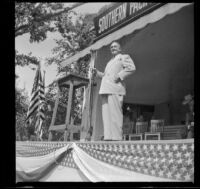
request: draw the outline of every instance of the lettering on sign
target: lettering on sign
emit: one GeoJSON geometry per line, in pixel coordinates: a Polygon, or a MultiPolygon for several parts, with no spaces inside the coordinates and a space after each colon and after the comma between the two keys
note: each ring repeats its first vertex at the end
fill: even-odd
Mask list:
{"type": "Polygon", "coordinates": [[[121,5],[101,18],[99,20],[99,34],[101,33],[105,30],[109,28],[117,23],[122,20],[126,18],[127,3],[125,3],[121,5]]]}
{"type": "Polygon", "coordinates": [[[129,15],[131,15],[138,11],[142,9],[148,5],[148,3],[130,3],[129,15]]]}
{"type": "Polygon", "coordinates": [[[115,5],[104,12],[98,16],[94,19],[95,31],[96,31],[97,39],[99,39],[108,34],[118,29],[123,26],[124,26],[133,21],[137,19],[145,14],[147,14],[152,11],[159,7],[164,5],[166,3],[147,3],[143,2],[145,3],[115,3],[115,5]]]}

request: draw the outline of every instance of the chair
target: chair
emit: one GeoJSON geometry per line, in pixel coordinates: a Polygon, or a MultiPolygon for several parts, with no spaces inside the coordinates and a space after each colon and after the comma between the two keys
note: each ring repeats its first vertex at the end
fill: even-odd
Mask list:
{"type": "Polygon", "coordinates": [[[158,139],[159,141],[161,138],[161,133],[163,133],[164,127],[164,120],[151,120],[150,123],[150,132],[145,132],[145,140],[147,140],[147,137],[150,136],[156,136],[158,139]]]}
{"type": "Polygon", "coordinates": [[[164,129],[163,128],[164,124],[164,120],[151,120],[151,124],[149,125],[151,125],[150,130],[151,133],[160,131],[160,128],[164,129]]]}
{"type": "Polygon", "coordinates": [[[136,122],[136,132],[134,134],[130,134],[129,136],[129,140],[131,140],[135,138],[139,138],[141,141],[143,138],[144,133],[147,131],[148,126],[148,122],[136,122]]]}

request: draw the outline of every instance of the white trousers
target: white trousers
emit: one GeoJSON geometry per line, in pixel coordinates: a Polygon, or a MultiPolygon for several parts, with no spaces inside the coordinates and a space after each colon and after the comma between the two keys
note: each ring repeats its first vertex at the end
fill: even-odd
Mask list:
{"type": "Polygon", "coordinates": [[[104,127],[104,140],[122,140],[122,133],[123,115],[122,109],[123,101],[123,95],[111,94],[103,94],[102,96],[101,94],[102,100],[102,115],[104,127]]]}

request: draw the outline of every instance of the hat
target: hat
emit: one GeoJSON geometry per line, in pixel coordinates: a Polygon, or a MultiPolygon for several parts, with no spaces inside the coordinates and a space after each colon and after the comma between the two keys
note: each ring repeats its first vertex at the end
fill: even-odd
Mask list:
{"type": "Polygon", "coordinates": [[[193,96],[190,94],[189,94],[184,97],[184,101],[181,103],[184,105],[188,104],[189,102],[193,100],[193,96]]]}

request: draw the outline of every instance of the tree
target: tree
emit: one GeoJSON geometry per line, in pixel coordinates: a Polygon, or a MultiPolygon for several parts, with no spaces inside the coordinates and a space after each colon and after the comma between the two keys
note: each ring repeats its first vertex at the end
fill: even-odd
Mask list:
{"type": "MultiPolygon", "coordinates": [[[[60,17],[60,22],[57,23],[57,27],[60,28],[60,32],[63,38],[59,40],[55,40],[57,45],[52,51],[53,52],[53,56],[52,57],[47,59],[47,64],[57,63],[59,71],[63,71],[59,64],[67,58],[67,57],[71,56],[87,47],[92,44],[96,36],[95,33],[90,31],[94,26],[93,21],[94,16],[95,18],[95,14],[88,14],[84,16],[80,15],[77,19],[75,23],[74,23],[69,19],[67,19],[64,14],[62,19],[62,17],[60,17]]],[[[85,57],[79,61],[82,62],[84,61],[82,60],[86,60],[89,56],[85,57]]],[[[65,68],[68,69],[64,71],[71,71],[69,66],[65,68]]]]}
{"type": "MultiPolygon", "coordinates": [[[[54,49],[54,53],[58,52],[56,51],[64,52],[59,54],[57,58],[53,58],[48,62],[54,62],[58,59],[62,60],[69,56],[70,56],[92,44],[95,37],[94,33],[89,30],[94,27],[93,23],[93,19],[95,16],[95,14],[87,14],[84,19],[83,16],[79,16],[79,20],[74,27],[72,20],[74,15],[78,15],[72,9],[81,5],[85,3],[76,3],[70,7],[65,7],[63,3],[33,3],[15,2],[15,37],[17,37],[27,33],[30,34],[30,42],[40,42],[46,39],[47,35],[47,32],[60,32],[64,39],[57,41],[58,47],[54,49]]],[[[16,51],[15,56],[16,54],[15,64],[22,66],[30,64],[38,64],[38,59],[30,54],[26,55],[20,54],[16,51]]],[[[112,3],[101,8],[98,14],[113,5],[112,3]]]]}
{"type": "Polygon", "coordinates": [[[15,52],[15,65],[18,66],[16,65],[21,66],[23,66],[31,64],[38,65],[39,63],[39,61],[37,57],[33,56],[32,57],[32,53],[30,53],[27,55],[23,54],[19,54],[17,50],[15,52]]]}
{"type": "Polygon", "coordinates": [[[15,101],[16,117],[16,134],[17,140],[23,140],[24,137],[27,137],[27,135],[25,127],[25,122],[26,116],[28,109],[28,98],[27,94],[24,89],[15,88],[15,101]]]}
{"type": "MultiPolygon", "coordinates": [[[[76,14],[72,9],[84,3],[77,3],[74,5],[70,7],[64,7],[64,3],[32,3],[16,2],[15,5],[15,37],[17,37],[27,33],[30,34],[30,42],[40,42],[46,39],[47,35],[47,32],[60,32],[60,28],[58,23],[60,22],[60,16],[64,15],[69,18],[67,19],[72,19],[72,14],[76,14]]],[[[15,54],[15,64],[18,65],[22,66],[30,64],[38,64],[38,59],[30,53],[28,55],[20,54],[16,51],[15,54]]]]}
{"type": "Polygon", "coordinates": [[[64,3],[32,3],[16,2],[15,5],[15,37],[28,33],[30,34],[30,42],[38,42],[42,41],[46,38],[46,34],[49,30],[51,32],[56,31],[56,28],[53,22],[57,22],[58,20],[57,18],[64,13],[69,14],[73,8],[79,6],[84,3],[77,3],[71,7],[64,7],[64,3]]]}

